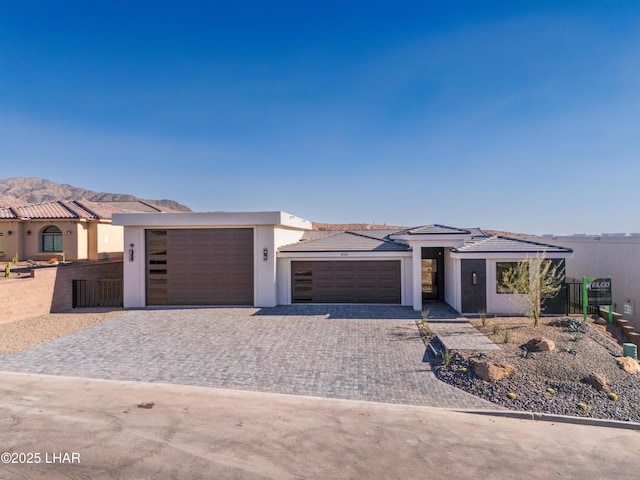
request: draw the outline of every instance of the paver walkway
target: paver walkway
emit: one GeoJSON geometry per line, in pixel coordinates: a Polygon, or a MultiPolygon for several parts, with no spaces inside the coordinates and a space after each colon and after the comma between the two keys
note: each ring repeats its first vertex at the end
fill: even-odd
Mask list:
{"type": "Polygon", "coordinates": [[[462,316],[445,303],[435,303],[433,304],[427,304],[426,307],[429,311],[429,323],[432,331],[440,340],[445,347],[450,350],[471,350],[478,351],[499,350],[498,346],[485,335],[481,333],[469,323],[468,319],[462,316]]]}
{"type": "Polygon", "coordinates": [[[271,308],[197,308],[130,311],[103,323],[25,352],[0,357],[0,370],[120,380],[156,382],[254,390],[258,391],[456,408],[497,408],[495,405],[438,381],[424,355],[426,350],[416,325],[421,315],[408,307],[386,306],[321,305],[294,305],[271,308]]]}

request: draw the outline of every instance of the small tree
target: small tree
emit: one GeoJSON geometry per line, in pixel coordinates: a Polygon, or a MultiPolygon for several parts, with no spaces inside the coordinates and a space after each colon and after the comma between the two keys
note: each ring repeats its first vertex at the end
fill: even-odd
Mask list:
{"type": "Polygon", "coordinates": [[[538,326],[541,314],[544,310],[544,299],[555,297],[561,289],[565,276],[565,270],[563,262],[554,264],[551,260],[545,259],[544,252],[517,264],[512,268],[504,272],[502,276],[502,283],[512,294],[512,301],[525,310],[525,314],[534,321],[534,326],[538,326]]]}

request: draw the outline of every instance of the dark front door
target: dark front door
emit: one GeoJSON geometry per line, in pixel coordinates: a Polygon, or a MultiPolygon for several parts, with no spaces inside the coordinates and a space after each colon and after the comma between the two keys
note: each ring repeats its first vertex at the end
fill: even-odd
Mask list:
{"type": "Polygon", "coordinates": [[[440,247],[423,247],[421,254],[422,302],[433,301],[444,301],[444,249],[440,247]]]}
{"type": "Polygon", "coordinates": [[[472,314],[478,314],[481,312],[486,312],[486,259],[463,259],[461,262],[461,313],[472,314]]]}

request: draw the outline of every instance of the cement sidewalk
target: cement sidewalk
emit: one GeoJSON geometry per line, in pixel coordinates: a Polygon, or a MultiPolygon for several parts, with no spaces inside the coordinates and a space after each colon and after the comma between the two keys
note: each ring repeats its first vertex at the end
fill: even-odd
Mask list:
{"type": "Polygon", "coordinates": [[[0,372],[2,391],[0,398],[0,450],[20,459],[19,453],[39,453],[40,463],[0,463],[0,479],[55,478],[93,478],[258,479],[445,478],[449,479],[634,478],[639,471],[640,431],[469,414],[438,408],[194,387],[0,372]],[[66,458],[75,463],[59,463],[66,458]]]}

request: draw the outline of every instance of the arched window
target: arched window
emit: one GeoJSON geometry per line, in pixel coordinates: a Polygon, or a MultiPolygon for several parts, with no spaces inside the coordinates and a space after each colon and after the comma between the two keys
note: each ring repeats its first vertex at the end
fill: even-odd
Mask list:
{"type": "Polygon", "coordinates": [[[42,250],[45,252],[60,252],[63,250],[62,245],[62,232],[58,227],[54,226],[50,226],[45,228],[42,234],[42,250]]]}

